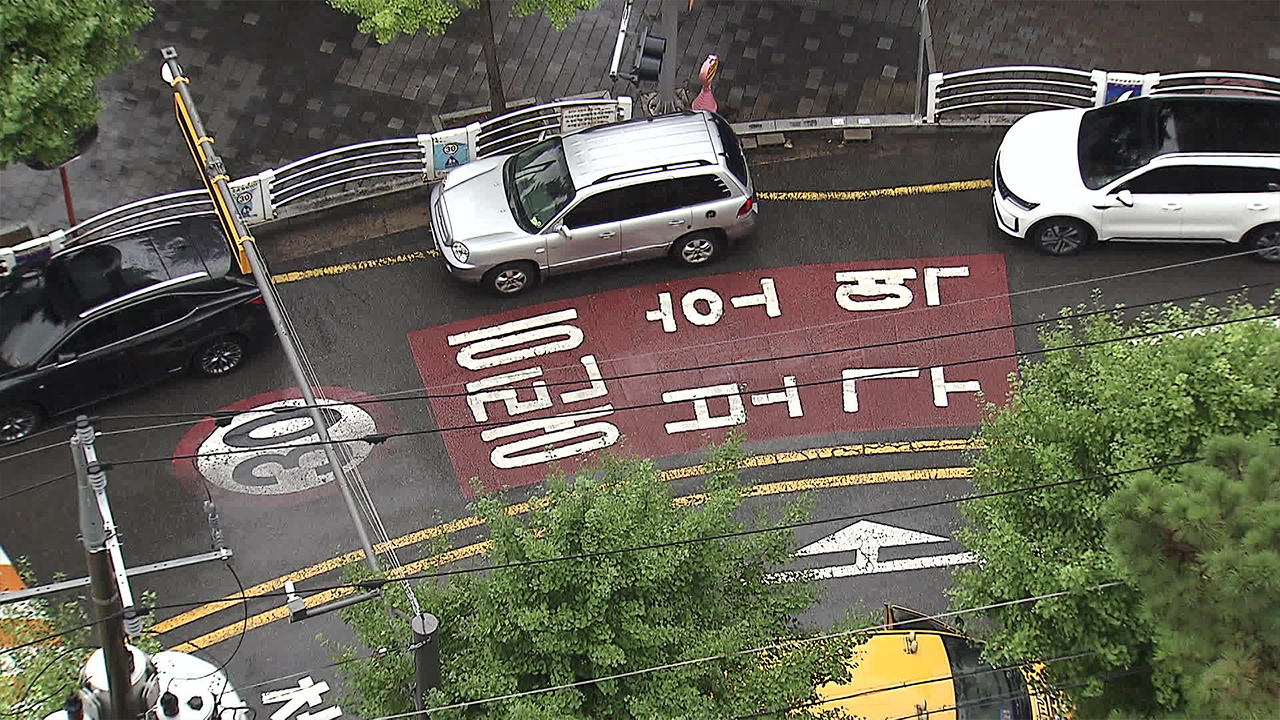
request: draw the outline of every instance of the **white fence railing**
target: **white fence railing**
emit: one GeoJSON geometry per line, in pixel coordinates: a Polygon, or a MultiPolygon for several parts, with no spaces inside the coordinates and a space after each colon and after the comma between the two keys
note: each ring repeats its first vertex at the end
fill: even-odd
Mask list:
{"type": "MultiPolygon", "coordinates": [[[[543,138],[597,125],[632,118],[631,97],[612,99],[564,100],[521,110],[483,122],[414,137],[367,142],[333,149],[229,183],[237,212],[249,227],[391,192],[423,186],[442,178],[449,170],[477,158],[519,150],[543,138]]],[[[60,230],[9,248],[0,248],[0,278],[11,273],[21,264],[43,261],[60,251],[171,223],[183,217],[214,214],[212,204],[205,190],[191,190],[141,200],[101,213],[65,230],[60,230]]]]}
{"type": "Polygon", "coordinates": [[[1128,97],[1166,93],[1226,94],[1280,97],[1280,78],[1256,74],[1225,72],[1196,72],[1175,74],[1112,72],[1101,70],[1086,71],[1042,66],[1004,66],[929,75],[925,113],[920,120],[925,123],[945,122],[954,118],[970,120],[975,116],[994,115],[1018,116],[1048,108],[1081,108],[1096,107],[1128,97]]]}

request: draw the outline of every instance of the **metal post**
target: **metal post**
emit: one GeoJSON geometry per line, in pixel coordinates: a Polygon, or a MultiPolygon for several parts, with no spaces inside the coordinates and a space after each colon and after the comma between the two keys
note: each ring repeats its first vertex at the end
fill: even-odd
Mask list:
{"type": "Polygon", "coordinates": [[[135,715],[130,706],[131,666],[132,658],[126,647],[121,601],[114,575],[111,553],[107,551],[104,523],[98,511],[96,493],[90,485],[89,474],[94,471],[100,472],[96,465],[90,467],[84,453],[84,446],[78,434],[72,436],[71,445],[77,480],[81,531],[91,583],[91,598],[94,617],[97,622],[108,684],[111,717],[129,718],[135,715]]]}
{"type": "Polygon", "coordinates": [[[242,246],[253,270],[252,274],[262,294],[264,301],[285,353],[287,362],[304,400],[323,447],[326,458],[332,469],[365,554],[366,563],[374,573],[380,573],[374,550],[358,511],[345,469],[340,461],[309,383],[305,377],[295,345],[295,339],[290,333],[290,328],[283,320],[282,313],[270,283],[270,275],[253,239],[243,240],[242,246]]]}
{"type": "Polygon", "coordinates": [[[666,47],[663,56],[663,61],[659,71],[658,91],[659,107],[659,114],[676,110],[675,81],[676,68],[682,55],[677,35],[678,31],[678,15],[680,11],[680,0],[662,0],[660,25],[661,29],[660,35],[666,40],[666,47]]]}
{"type": "Polygon", "coordinates": [[[63,191],[69,226],[74,226],[76,221],[67,171],[66,168],[66,163],[59,165],[60,177],[63,191]]]}
{"type": "Polygon", "coordinates": [[[364,552],[366,562],[373,572],[380,573],[375,553],[355,503],[344,467],[339,460],[308,381],[303,373],[293,337],[283,322],[283,314],[277,302],[265,264],[235,207],[228,183],[223,162],[214,150],[212,139],[207,135],[177,60],[177,51],[171,47],[161,49],[165,60],[162,75],[180,97],[207,163],[206,168],[198,168],[208,179],[209,190],[217,213],[231,242],[237,243],[239,253],[244,259],[261,293],[284,350],[291,371],[300,391],[342,494],[364,552]],[[210,169],[218,171],[216,175],[209,175],[210,169]]]}
{"type": "Polygon", "coordinates": [[[439,686],[440,672],[439,649],[436,634],[438,627],[438,620],[434,615],[423,613],[411,618],[411,628],[414,635],[414,642],[411,648],[414,652],[416,685],[415,700],[415,709],[424,710],[424,697],[427,690],[439,686]]]}

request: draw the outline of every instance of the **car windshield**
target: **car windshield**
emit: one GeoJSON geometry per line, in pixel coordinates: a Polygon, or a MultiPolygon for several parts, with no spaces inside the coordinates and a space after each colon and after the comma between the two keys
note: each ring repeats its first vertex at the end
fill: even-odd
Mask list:
{"type": "Polygon", "coordinates": [[[574,186],[568,170],[560,138],[553,138],[534,145],[516,154],[507,162],[506,169],[508,198],[517,219],[531,231],[539,230],[566,207],[574,198],[574,186]]]}
{"type": "Polygon", "coordinates": [[[50,296],[47,292],[43,272],[37,272],[29,276],[17,279],[12,285],[0,290],[0,371],[10,371],[28,366],[37,361],[63,337],[67,326],[50,302],[50,296]]]}
{"type": "Polygon", "coordinates": [[[1155,155],[1147,130],[1146,112],[1149,102],[1142,100],[1128,100],[1085,112],[1081,120],[1078,138],[1078,157],[1081,176],[1085,186],[1096,190],[1127,173],[1146,164],[1155,155]]]}
{"type": "Polygon", "coordinates": [[[942,635],[942,639],[948,655],[955,689],[957,720],[1029,720],[1031,716],[1031,705],[1026,683],[1018,670],[999,670],[982,660],[978,648],[962,637],[942,635]]]}

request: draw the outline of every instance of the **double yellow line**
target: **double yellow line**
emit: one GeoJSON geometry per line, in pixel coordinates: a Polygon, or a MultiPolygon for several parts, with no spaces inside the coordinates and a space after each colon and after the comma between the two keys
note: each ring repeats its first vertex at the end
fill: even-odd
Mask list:
{"type": "MultiPolygon", "coordinates": [[[[963,439],[943,439],[892,443],[859,443],[751,456],[746,459],[743,468],[756,468],[826,459],[908,453],[949,452],[978,449],[978,443],[963,439]]],[[[794,493],[809,490],[898,482],[966,478],[971,476],[971,467],[958,466],[915,470],[902,470],[835,475],[759,484],[751,487],[747,495],[754,497],[794,493]]],[[[286,582],[297,582],[331,572],[362,559],[362,551],[352,551],[247,588],[244,595],[250,598],[282,590],[286,582]]],[[[397,537],[374,548],[379,552],[402,548],[483,525],[479,517],[469,516],[397,537]]],[[[392,579],[418,573],[486,553],[491,546],[485,541],[467,545],[407,564],[388,574],[392,579]]],[[[241,601],[237,593],[157,623],[152,629],[158,633],[170,632],[219,611],[239,605],[241,601]]],[[[172,649],[189,652],[227,640],[245,629],[245,622],[239,621],[197,637],[172,649]]],[[[254,629],[288,617],[289,613],[283,599],[278,606],[249,617],[247,627],[254,629]]],[[[303,599],[307,607],[314,607],[353,593],[353,588],[339,588],[324,591],[303,599]]],[[[660,472],[661,480],[669,481],[697,476],[707,472],[703,465],[692,465],[660,472]]],[[[700,504],[706,496],[700,493],[676,498],[674,502],[687,505],[700,504]]],[[[531,505],[525,501],[505,508],[510,515],[521,515],[530,511],[531,505]]]]}

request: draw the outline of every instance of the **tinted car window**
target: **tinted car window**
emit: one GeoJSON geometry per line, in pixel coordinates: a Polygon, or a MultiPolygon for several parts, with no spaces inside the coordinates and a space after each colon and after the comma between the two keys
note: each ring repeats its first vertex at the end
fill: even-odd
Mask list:
{"type": "Polygon", "coordinates": [[[955,688],[957,714],[958,720],[1028,720],[1031,716],[1031,703],[1025,680],[1017,670],[998,670],[982,660],[978,649],[965,639],[954,636],[940,635],[947,652],[955,688]]]}
{"type": "Polygon", "coordinates": [[[120,341],[128,337],[118,323],[116,315],[107,315],[87,322],[75,331],[58,349],[58,355],[66,354],[85,355],[120,341]]]}
{"type": "Polygon", "coordinates": [[[1238,99],[1228,100],[1207,97],[1170,100],[1161,105],[1157,124],[1159,152],[1280,152],[1280,102],[1242,100],[1238,99]]]}
{"type": "Polygon", "coordinates": [[[724,181],[713,175],[707,174],[675,179],[672,181],[676,198],[686,205],[696,205],[722,199],[730,196],[730,192],[724,181]]]}
{"type": "Polygon", "coordinates": [[[1185,167],[1161,167],[1146,172],[1125,182],[1121,189],[1127,189],[1136,194],[1180,194],[1198,192],[1202,184],[1197,175],[1202,168],[1194,166],[1185,167]]]}
{"type": "Polygon", "coordinates": [[[1268,184],[1280,183],[1280,171],[1263,168],[1219,166],[1206,166],[1198,169],[1197,176],[1199,186],[1197,192],[1206,193],[1258,193],[1269,192],[1268,184]]]}
{"type": "Polygon", "coordinates": [[[117,322],[124,337],[130,337],[150,331],[183,318],[194,308],[196,303],[194,299],[186,296],[167,296],[150,299],[127,307],[115,313],[117,322]]]}
{"type": "Polygon", "coordinates": [[[576,228],[611,223],[620,221],[624,216],[625,196],[627,190],[609,190],[584,199],[581,203],[567,214],[563,223],[570,228],[576,228]]]}
{"type": "Polygon", "coordinates": [[[730,172],[746,187],[748,183],[747,164],[739,139],[725,120],[716,114],[713,118],[725,155],[726,165],[730,172]]]}
{"type": "Polygon", "coordinates": [[[530,231],[536,231],[562,211],[572,200],[575,194],[573,182],[568,170],[560,138],[553,138],[530,147],[517,153],[508,160],[505,168],[509,201],[516,215],[530,231]]]}
{"type": "Polygon", "coordinates": [[[1083,183],[1090,189],[1098,189],[1149,161],[1153,154],[1144,121],[1150,100],[1127,100],[1085,112],[1082,117],[1078,137],[1078,159],[1083,183]]]}
{"type": "Polygon", "coordinates": [[[690,204],[679,193],[678,179],[667,179],[643,183],[630,187],[627,196],[627,216],[633,218],[648,216],[679,209],[690,204]]]}
{"type": "Polygon", "coordinates": [[[37,273],[16,280],[0,291],[0,371],[8,371],[27,366],[37,361],[61,339],[66,331],[65,319],[51,301],[52,297],[47,290],[44,277],[37,273]]]}

